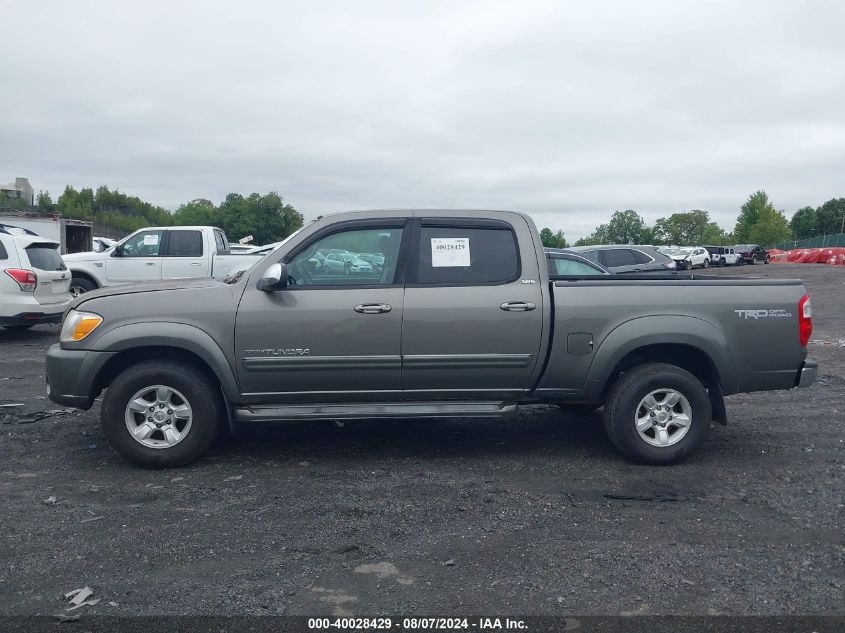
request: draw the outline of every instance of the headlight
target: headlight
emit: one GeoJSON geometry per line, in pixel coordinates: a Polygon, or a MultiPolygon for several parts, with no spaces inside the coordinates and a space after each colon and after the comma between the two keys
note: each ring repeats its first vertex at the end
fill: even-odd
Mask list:
{"type": "Polygon", "coordinates": [[[62,326],[60,337],[60,342],[77,342],[84,339],[102,323],[103,318],[97,314],[72,310],[66,317],[62,326]]]}

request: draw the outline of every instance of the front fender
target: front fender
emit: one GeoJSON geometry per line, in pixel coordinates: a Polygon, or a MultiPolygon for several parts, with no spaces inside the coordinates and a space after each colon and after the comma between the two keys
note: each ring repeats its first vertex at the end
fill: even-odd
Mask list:
{"type": "Polygon", "coordinates": [[[105,271],[105,263],[100,261],[87,261],[83,262],[65,262],[71,274],[82,273],[94,279],[100,288],[107,286],[107,281],[105,271]]]}
{"type": "Polygon", "coordinates": [[[692,347],[702,352],[709,358],[716,370],[724,393],[735,393],[737,389],[736,367],[730,352],[728,341],[723,332],[711,323],[700,318],[680,315],[658,315],[635,318],[622,323],[609,333],[600,343],[588,372],[585,388],[586,398],[599,398],[612,373],[621,360],[630,353],[640,348],[653,345],[677,344],[692,347]]]}
{"type": "Polygon", "coordinates": [[[222,349],[212,337],[202,329],[188,324],[169,322],[142,322],[118,326],[105,333],[96,340],[93,349],[97,351],[118,352],[144,347],[169,347],[183,350],[193,353],[205,362],[219,380],[227,399],[231,402],[237,402],[239,398],[239,390],[234,370],[222,349]]]}

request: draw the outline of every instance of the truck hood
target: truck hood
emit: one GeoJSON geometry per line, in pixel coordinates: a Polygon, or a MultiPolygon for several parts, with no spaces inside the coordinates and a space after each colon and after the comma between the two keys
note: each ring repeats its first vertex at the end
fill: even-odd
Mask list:
{"type": "Polygon", "coordinates": [[[110,251],[104,252],[84,252],[68,254],[61,256],[66,263],[69,262],[101,261],[110,255],[110,251]]]}
{"type": "Polygon", "coordinates": [[[81,295],[71,303],[70,310],[89,300],[104,297],[132,294],[167,291],[207,288],[227,285],[222,282],[211,278],[201,279],[181,279],[153,282],[135,283],[98,289],[81,295]]]}

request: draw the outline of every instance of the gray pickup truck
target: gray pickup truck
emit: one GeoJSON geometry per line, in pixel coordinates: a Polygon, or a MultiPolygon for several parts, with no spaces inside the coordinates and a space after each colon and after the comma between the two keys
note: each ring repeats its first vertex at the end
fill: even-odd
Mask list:
{"type": "Polygon", "coordinates": [[[79,296],[65,315],[59,341],[47,353],[48,394],[58,404],[88,409],[105,388],[101,411],[102,427],[110,443],[128,460],[149,467],[179,466],[195,460],[232,424],[254,421],[497,416],[512,413],[519,404],[552,404],[583,411],[604,407],[604,423],[611,441],[627,458],[650,464],[668,464],[687,457],[701,445],[713,421],[726,422],[724,394],[805,387],[814,381],[817,365],[805,357],[812,326],[810,301],[800,280],[616,276],[563,253],[545,253],[532,219],[516,212],[447,210],[390,210],[336,214],[310,223],[250,269],[223,280],[185,280],[98,290],[79,296]],[[362,268],[343,265],[366,256],[376,264],[362,268]]]}

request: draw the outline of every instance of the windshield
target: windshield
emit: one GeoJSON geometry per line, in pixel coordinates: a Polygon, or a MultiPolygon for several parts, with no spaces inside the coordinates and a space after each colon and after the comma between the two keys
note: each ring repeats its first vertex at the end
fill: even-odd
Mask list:
{"type": "Polygon", "coordinates": [[[680,248],[671,253],[673,254],[671,255],[687,256],[691,254],[693,250],[694,249],[688,248],[680,248]]]}

